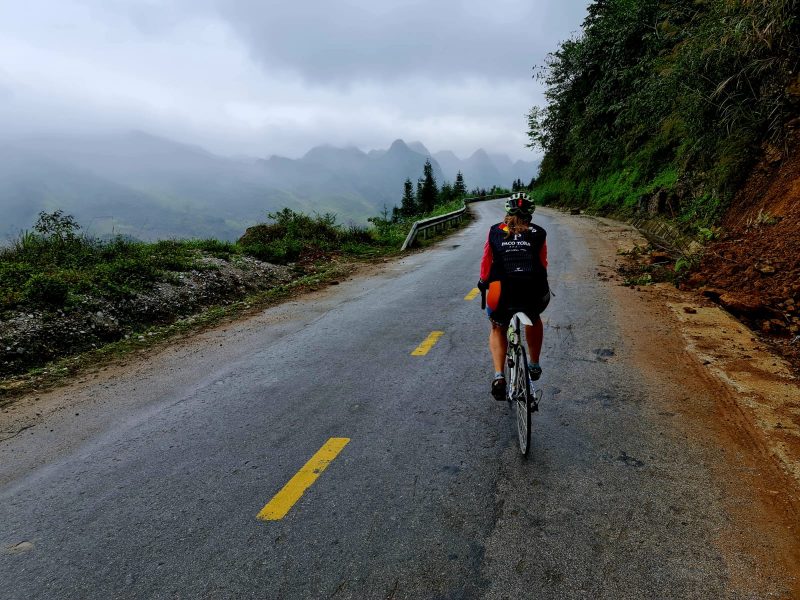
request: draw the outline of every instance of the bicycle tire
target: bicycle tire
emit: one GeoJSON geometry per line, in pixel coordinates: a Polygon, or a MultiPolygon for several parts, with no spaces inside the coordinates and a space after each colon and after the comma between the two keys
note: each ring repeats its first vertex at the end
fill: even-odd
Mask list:
{"type": "Polygon", "coordinates": [[[531,397],[527,358],[524,347],[521,342],[518,348],[517,360],[520,366],[515,373],[518,387],[515,400],[515,407],[519,447],[522,455],[527,456],[530,450],[531,432],[531,397]]]}

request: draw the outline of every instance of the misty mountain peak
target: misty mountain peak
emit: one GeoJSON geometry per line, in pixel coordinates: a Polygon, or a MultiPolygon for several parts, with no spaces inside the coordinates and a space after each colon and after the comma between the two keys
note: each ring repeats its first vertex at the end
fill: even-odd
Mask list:
{"type": "Polygon", "coordinates": [[[394,153],[401,152],[406,153],[410,151],[410,149],[406,143],[401,139],[396,139],[391,145],[388,152],[394,153]]]}
{"type": "Polygon", "coordinates": [[[441,161],[441,159],[448,160],[453,160],[457,161],[459,160],[455,153],[449,150],[443,150],[438,152],[433,155],[436,159],[441,161]]]}
{"type": "Polygon", "coordinates": [[[343,148],[339,148],[328,144],[311,148],[303,157],[303,160],[327,160],[345,157],[354,158],[360,158],[367,155],[355,146],[350,146],[343,148]]]}
{"type": "Polygon", "coordinates": [[[412,150],[426,156],[431,156],[430,151],[419,141],[410,142],[407,146],[412,150]]]}
{"type": "Polygon", "coordinates": [[[483,160],[490,161],[489,155],[487,153],[483,148],[479,148],[472,154],[469,160],[475,160],[475,159],[483,161],[483,160]]]}

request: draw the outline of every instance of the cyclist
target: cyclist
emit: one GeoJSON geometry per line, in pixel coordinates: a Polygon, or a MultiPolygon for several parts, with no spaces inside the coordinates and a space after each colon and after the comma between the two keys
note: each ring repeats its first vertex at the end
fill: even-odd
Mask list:
{"type": "Polygon", "coordinates": [[[494,225],[490,228],[481,264],[478,286],[483,293],[487,293],[487,311],[491,324],[489,343],[495,372],[491,388],[492,395],[498,400],[505,400],[506,384],[503,368],[506,358],[507,341],[506,332],[514,312],[524,311],[535,325],[526,327],[525,335],[529,352],[529,370],[532,380],[538,380],[543,372],[539,363],[543,336],[543,326],[540,315],[551,300],[547,276],[546,230],[531,222],[535,206],[525,193],[520,192],[513,195],[505,201],[506,216],[503,222],[494,225]]]}

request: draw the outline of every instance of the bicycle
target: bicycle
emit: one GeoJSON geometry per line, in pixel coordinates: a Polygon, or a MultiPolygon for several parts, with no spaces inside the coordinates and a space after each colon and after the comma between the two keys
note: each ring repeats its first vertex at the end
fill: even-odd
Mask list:
{"type": "Polygon", "coordinates": [[[506,390],[506,399],[515,411],[519,446],[522,455],[527,456],[530,448],[531,432],[531,413],[538,411],[538,406],[543,394],[542,390],[534,386],[529,373],[527,355],[521,333],[521,325],[533,326],[532,320],[523,312],[514,312],[507,333],[508,340],[505,371],[507,385],[506,390]]]}
{"type": "MultiPolygon", "coordinates": [[[[522,325],[532,326],[533,323],[526,313],[519,311],[513,313],[507,332],[507,349],[504,373],[506,380],[506,399],[516,415],[518,441],[521,454],[527,456],[530,448],[531,432],[531,413],[538,411],[538,405],[543,395],[543,391],[533,386],[529,373],[527,356],[522,335],[522,325]]],[[[482,308],[485,308],[485,293],[482,293],[482,308]]]]}

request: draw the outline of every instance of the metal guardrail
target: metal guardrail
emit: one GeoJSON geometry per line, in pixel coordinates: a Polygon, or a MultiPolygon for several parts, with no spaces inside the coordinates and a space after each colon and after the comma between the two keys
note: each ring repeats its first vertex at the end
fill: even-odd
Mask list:
{"type": "Polygon", "coordinates": [[[427,231],[432,228],[443,227],[451,221],[456,220],[460,220],[464,215],[467,209],[466,203],[461,209],[442,215],[418,221],[413,224],[400,250],[404,251],[413,244],[418,233],[422,232],[423,237],[427,235],[427,231]]]}
{"type": "Polygon", "coordinates": [[[500,194],[480,196],[465,198],[464,200],[465,204],[470,203],[487,200],[493,200],[497,199],[506,198],[510,195],[506,193],[507,194],[500,194]]]}
{"type": "Polygon", "coordinates": [[[504,198],[508,197],[508,194],[473,197],[464,199],[464,206],[457,211],[418,221],[413,224],[401,248],[401,252],[407,250],[414,242],[418,233],[422,233],[423,237],[427,236],[427,231],[431,228],[444,227],[451,221],[456,220],[460,220],[464,215],[467,209],[467,204],[478,201],[504,198]]]}

